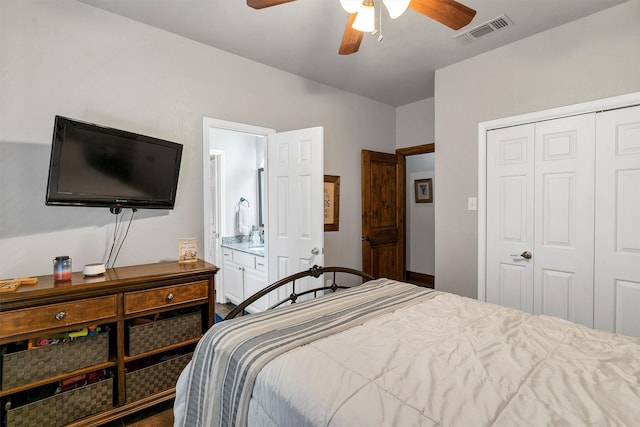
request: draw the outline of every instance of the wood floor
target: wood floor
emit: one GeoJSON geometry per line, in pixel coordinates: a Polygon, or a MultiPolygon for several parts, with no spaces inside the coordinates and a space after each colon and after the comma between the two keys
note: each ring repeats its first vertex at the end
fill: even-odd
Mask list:
{"type": "Polygon", "coordinates": [[[217,314],[224,318],[235,306],[230,303],[226,303],[228,304],[216,304],[215,310],[217,314]]]}
{"type": "Polygon", "coordinates": [[[125,424],[126,427],[172,427],[174,420],[173,413],[172,409],[168,409],[138,421],[135,421],[130,424],[125,424]]]}

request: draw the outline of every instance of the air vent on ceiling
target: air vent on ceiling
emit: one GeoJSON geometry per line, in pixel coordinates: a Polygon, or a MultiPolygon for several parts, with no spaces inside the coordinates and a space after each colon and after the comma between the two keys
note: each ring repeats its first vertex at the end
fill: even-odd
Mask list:
{"type": "Polygon", "coordinates": [[[453,38],[464,44],[467,44],[489,35],[507,28],[513,26],[513,22],[504,14],[487,22],[461,33],[454,35],[453,38]]]}

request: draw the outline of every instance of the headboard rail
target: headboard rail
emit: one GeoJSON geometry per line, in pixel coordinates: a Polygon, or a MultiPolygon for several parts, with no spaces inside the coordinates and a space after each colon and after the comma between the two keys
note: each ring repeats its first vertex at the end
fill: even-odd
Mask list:
{"type": "Polygon", "coordinates": [[[342,273],[361,277],[363,281],[374,280],[374,277],[359,270],[345,267],[323,267],[315,265],[308,270],[296,273],[275,282],[249,297],[235,307],[223,320],[231,319],[243,313],[249,305],[273,291],[292,282],[293,288],[291,293],[288,297],[269,307],[269,309],[275,308],[288,302],[294,303],[302,296],[312,294],[316,297],[319,292],[334,292],[339,289],[349,288],[349,286],[341,285],[336,282],[336,273],[342,273]],[[295,288],[295,284],[297,280],[307,277],[312,277],[317,278],[326,274],[330,274],[331,280],[331,284],[300,292],[296,292],[295,288]]]}

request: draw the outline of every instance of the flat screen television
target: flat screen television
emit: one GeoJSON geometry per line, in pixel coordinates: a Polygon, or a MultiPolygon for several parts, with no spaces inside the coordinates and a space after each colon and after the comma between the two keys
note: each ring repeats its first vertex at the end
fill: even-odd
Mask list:
{"type": "Polygon", "coordinates": [[[56,115],[54,127],[45,205],[107,207],[115,209],[126,208],[174,209],[182,151],[181,144],[76,120],[56,115]]]}

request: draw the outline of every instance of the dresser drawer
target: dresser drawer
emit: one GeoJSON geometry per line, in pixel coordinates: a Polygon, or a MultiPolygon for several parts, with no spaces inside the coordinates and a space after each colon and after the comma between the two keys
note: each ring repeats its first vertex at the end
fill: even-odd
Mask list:
{"type": "Polygon", "coordinates": [[[4,338],[20,334],[32,333],[50,329],[90,322],[94,324],[98,324],[105,319],[116,317],[116,295],[78,300],[23,309],[0,313],[0,330],[4,338]]]}
{"type": "Polygon", "coordinates": [[[125,315],[149,310],[166,308],[180,304],[207,299],[208,295],[208,281],[201,281],[185,284],[175,285],[141,291],[124,293],[124,309],[125,315]]]}

